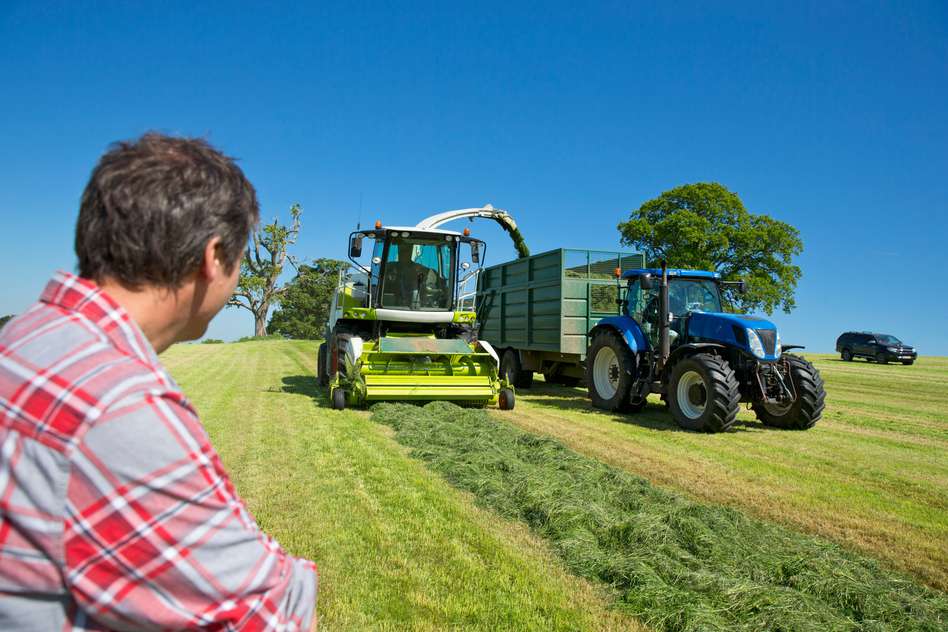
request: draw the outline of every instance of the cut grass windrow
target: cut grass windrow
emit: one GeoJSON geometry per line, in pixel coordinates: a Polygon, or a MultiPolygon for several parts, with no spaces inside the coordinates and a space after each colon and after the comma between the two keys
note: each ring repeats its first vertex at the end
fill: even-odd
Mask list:
{"type": "Polygon", "coordinates": [[[699,503],[653,486],[642,478],[581,455],[552,440],[526,433],[490,417],[484,410],[464,409],[448,403],[432,403],[422,408],[406,404],[378,404],[373,410],[373,419],[394,428],[396,439],[452,484],[473,494],[479,503],[508,518],[521,520],[546,540],[575,574],[609,584],[616,592],[618,607],[659,630],[944,630],[948,624],[948,598],[882,567],[879,563],[828,542],[748,517],[734,509],[699,503]]]}

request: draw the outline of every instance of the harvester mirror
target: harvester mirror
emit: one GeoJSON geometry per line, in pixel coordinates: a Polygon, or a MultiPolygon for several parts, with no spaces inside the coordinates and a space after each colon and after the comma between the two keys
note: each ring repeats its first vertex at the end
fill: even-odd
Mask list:
{"type": "Polygon", "coordinates": [[[644,290],[649,290],[653,288],[653,286],[651,274],[645,272],[640,278],[640,287],[644,290]]]}
{"type": "Polygon", "coordinates": [[[479,242],[475,241],[470,241],[471,253],[471,258],[474,263],[479,263],[480,259],[479,242]]]}
{"type": "Polygon", "coordinates": [[[362,252],[362,247],[363,235],[359,234],[352,237],[350,244],[349,255],[352,258],[357,258],[361,256],[362,252]]]}

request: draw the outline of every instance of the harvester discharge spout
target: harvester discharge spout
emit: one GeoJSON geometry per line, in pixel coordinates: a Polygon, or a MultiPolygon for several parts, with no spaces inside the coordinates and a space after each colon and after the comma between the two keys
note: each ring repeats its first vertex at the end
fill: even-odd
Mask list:
{"type": "Polygon", "coordinates": [[[427,218],[418,223],[416,227],[428,229],[436,228],[448,222],[464,218],[481,218],[494,220],[508,233],[518,254],[518,258],[525,258],[530,256],[530,251],[514,219],[507,211],[494,208],[491,204],[487,204],[482,207],[476,208],[461,209],[440,213],[427,218]]]}

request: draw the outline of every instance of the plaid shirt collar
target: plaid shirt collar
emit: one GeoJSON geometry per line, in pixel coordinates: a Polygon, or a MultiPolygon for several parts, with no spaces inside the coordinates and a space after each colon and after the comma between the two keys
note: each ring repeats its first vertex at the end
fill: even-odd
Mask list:
{"type": "Polygon", "coordinates": [[[47,285],[40,297],[40,301],[84,316],[103,332],[117,349],[123,353],[137,358],[150,367],[163,371],[153,347],[127,312],[113,299],[100,288],[90,281],[64,271],[57,271],[47,285]]]}

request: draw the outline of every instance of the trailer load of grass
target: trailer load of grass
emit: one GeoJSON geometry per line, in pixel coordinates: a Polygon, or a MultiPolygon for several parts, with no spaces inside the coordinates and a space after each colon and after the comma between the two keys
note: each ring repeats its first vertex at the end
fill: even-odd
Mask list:
{"type": "Polygon", "coordinates": [[[698,503],[651,485],[648,481],[573,452],[558,442],[526,433],[492,419],[486,411],[462,408],[446,402],[434,402],[422,408],[408,404],[378,404],[373,410],[373,419],[394,428],[398,440],[454,485],[473,494],[479,503],[509,519],[520,520],[547,540],[573,573],[608,584],[616,593],[617,605],[656,629],[673,631],[724,630],[901,630],[940,631],[948,629],[948,598],[942,593],[927,589],[866,557],[784,527],[750,518],[733,509],[698,503]]]}

